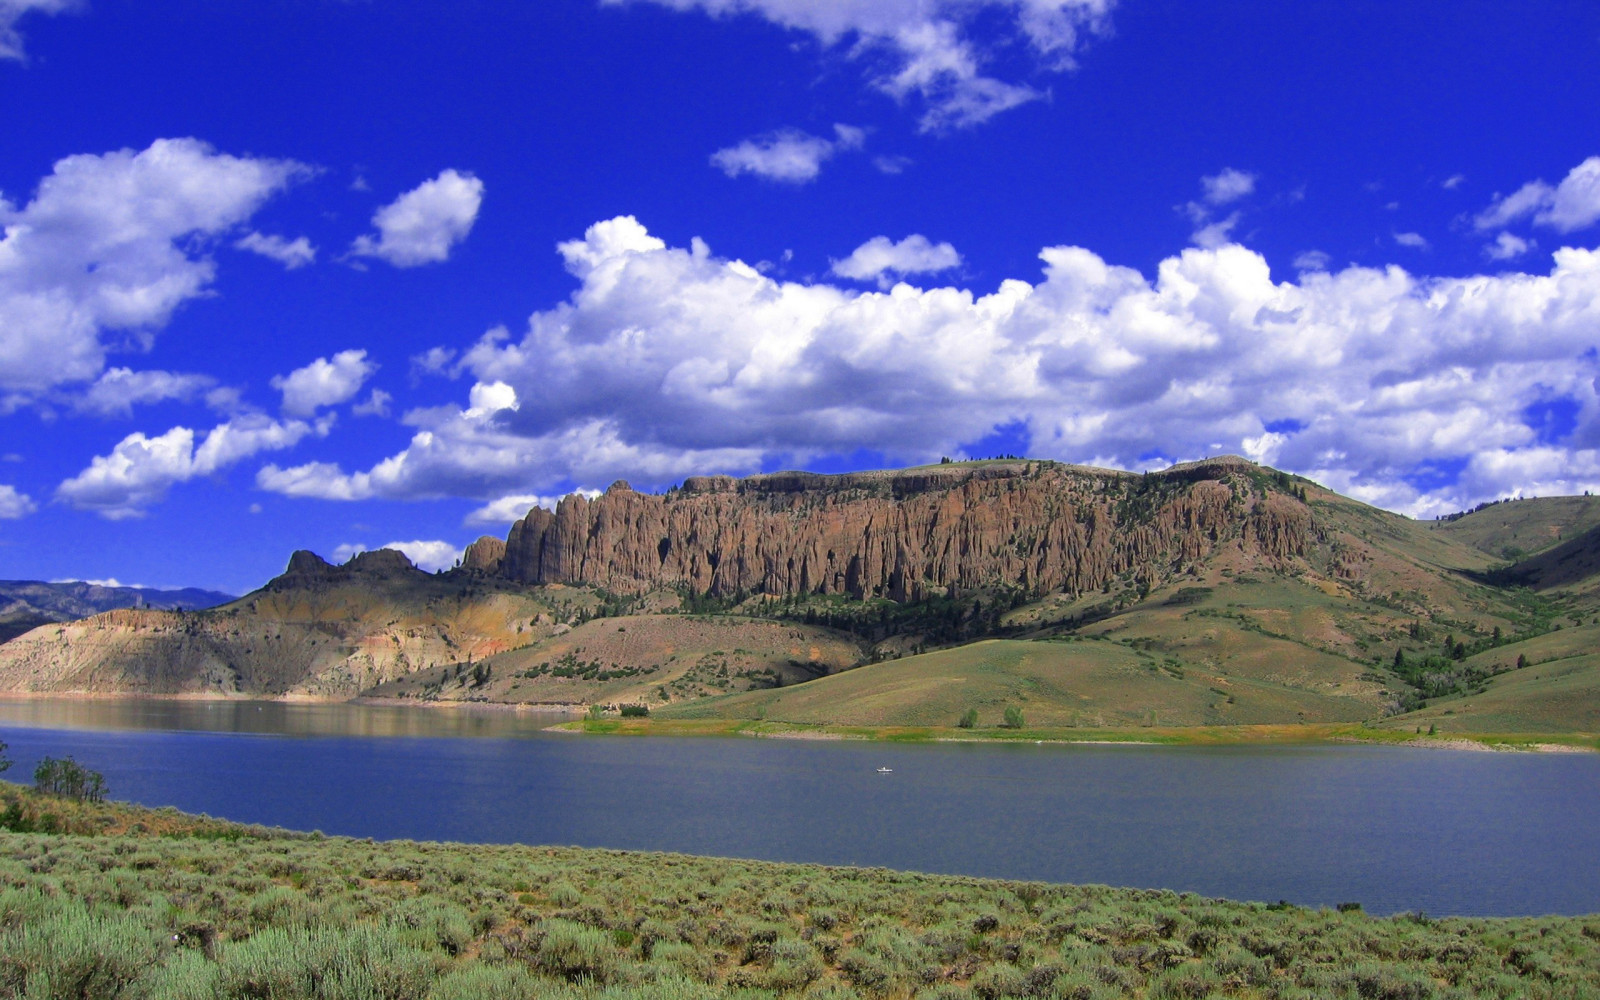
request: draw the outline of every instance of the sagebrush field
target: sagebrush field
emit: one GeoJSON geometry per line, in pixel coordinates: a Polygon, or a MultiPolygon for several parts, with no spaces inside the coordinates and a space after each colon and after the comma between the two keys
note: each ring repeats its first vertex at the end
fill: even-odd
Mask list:
{"type": "Polygon", "coordinates": [[[1360,912],[1232,902],[1169,892],[1011,882],[907,873],[568,848],[365,841],[265,829],[120,805],[66,803],[5,785],[7,832],[0,832],[0,992],[5,996],[123,998],[544,998],[577,1000],[937,998],[941,1000],[1032,998],[1549,998],[1600,997],[1600,918],[1436,919],[1418,913],[1380,919],[1360,912]]]}

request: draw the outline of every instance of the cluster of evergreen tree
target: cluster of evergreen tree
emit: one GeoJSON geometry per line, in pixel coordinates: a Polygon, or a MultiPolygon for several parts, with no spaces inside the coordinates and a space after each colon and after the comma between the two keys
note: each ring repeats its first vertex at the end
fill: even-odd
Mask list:
{"type": "MultiPolygon", "coordinates": [[[[1403,694],[1400,700],[1400,711],[1410,711],[1425,706],[1427,700],[1464,694],[1482,693],[1490,678],[1514,668],[1504,664],[1470,665],[1463,662],[1474,653],[1500,645],[1503,640],[1502,630],[1497,625],[1489,641],[1469,644],[1453,635],[1447,635],[1437,652],[1407,655],[1403,647],[1396,649],[1391,668],[1412,690],[1403,694]]],[[[1526,666],[1526,657],[1518,656],[1516,667],[1526,666]]]]}

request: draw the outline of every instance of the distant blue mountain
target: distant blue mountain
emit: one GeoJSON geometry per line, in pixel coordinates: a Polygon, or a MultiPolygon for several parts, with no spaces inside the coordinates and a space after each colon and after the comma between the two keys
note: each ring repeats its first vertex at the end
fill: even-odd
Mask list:
{"type": "Polygon", "coordinates": [[[144,607],[166,610],[195,610],[227,603],[236,599],[233,595],[195,588],[165,589],[100,585],[86,582],[0,581],[0,643],[41,625],[82,619],[105,611],[121,608],[144,607]]]}

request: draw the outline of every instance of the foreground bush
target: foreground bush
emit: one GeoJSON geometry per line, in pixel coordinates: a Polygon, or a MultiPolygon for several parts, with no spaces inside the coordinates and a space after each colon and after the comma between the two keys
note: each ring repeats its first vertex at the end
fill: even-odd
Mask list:
{"type": "MultiPolygon", "coordinates": [[[[592,850],[361,841],[290,834],[158,812],[134,823],[169,835],[0,834],[0,997],[502,1000],[764,1000],[768,998],[952,1000],[1109,1000],[1116,997],[1200,998],[1600,998],[1600,917],[1501,920],[1394,917],[1234,903],[1176,894],[592,850]]],[[[121,819],[104,825],[80,815],[85,828],[117,826],[138,810],[108,805],[121,819]]]]}

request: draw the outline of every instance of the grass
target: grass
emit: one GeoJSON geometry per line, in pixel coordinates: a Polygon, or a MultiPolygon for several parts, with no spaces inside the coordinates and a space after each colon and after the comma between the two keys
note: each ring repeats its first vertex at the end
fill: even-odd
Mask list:
{"type": "Polygon", "coordinates": [[[865,657],[852,637],[820,627],[733,615],[638,614],[590,620],[560,634],[533,640],[523,647],[489,657],[479,665],[489,673],[477,684],[470,668],[455,663],[421,670],[369,690],[371,696],[448,702],[473,700],[517,704],[647,704],[653,708],[668,699],[683,700],[782,683],[791,684],[854,666],[865,657]]]}
{"type": "MultiPolygon", "coordinates": [[[[1252,999],[1600,998],[1600,917],[1504,919],[1373,917],[1359,911],[1229,902],[1185,894],[569,848],[360,841],[238,826],[234,840],[198,839],[174,825],[169,834],[63,835],[0,833],[0,996],[113,998],[369,998],[613,1000],[761,1000],[798,996],[811,1000],[993,1000],[1230,997],[1252,999]]],[[[148,811],[107,804],[89,809],[131,818],[148,811]]],[[[198,830],[221,822],[192,818],[198,830]]]]}
{"type": "Polygon", "coordinates": [[[1450,735],[1506,733],[1542,734],[1550,738],[1600,732],[1600,651],[1600,626],[1586,625],[1549,632],[1515,644],[1488,650],[1466,659],[1465,664],[1504,670],[1489,680],[1482,692],[1431,701],[1426,708],[1386,720],[1384,726],[1406,728],[1433,726],[1450,735]],[[1520,655],[1528,664],[1519,670],[1514,667],[1520,655]]]}
{"type": "Polygon", "coordinates": [[[1600,498],[1571,496],[1526,499],[1494,504],[1451,521],[1434,523],[1434,529],[1443,536],[1472,546],[1499,559],[1517,559],[1536,554],[1552,547],[1564,539],[1574,538],[1600,525],[1600,498]]]}
{"type": "Polygon", "coordinates": [[[800,685],[751,692],[668,707],[659,714],[679,718],[742,718],[816,724],[872,726],[955,726],[966,710],[977,709],[979,726],[998,725],[1007,707],[1020,708],[1029,723],[1054,727],[1093,727],[1252,724],[1299,718],[1320,722],[1353,721],[1379,714],[1382,706],[1374,693],[1361,696],[1360,666],[1342,661],[1336,668],[1350,686],[1302,684],[1294,675],[1261,673],[1246,663],[1225,665],[1192,654],[1181,658],[1158,645],[1089,637],[1058,642],[994,639],[865,666],[800,685]]]}

